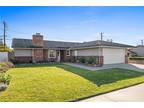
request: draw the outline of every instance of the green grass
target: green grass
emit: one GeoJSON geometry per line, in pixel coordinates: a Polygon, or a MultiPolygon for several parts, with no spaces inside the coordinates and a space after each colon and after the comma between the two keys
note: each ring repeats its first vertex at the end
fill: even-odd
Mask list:
{"type": "Polygon", "coordinates": [[[0,101],[12,102],[14,101],[18,102],[19,101],[31,102],[36,101],[71,101],[86,97],[103,93],[107,92],[121,88],[140,83],[144,82],[144,73],[122,69],[110,69],[98,71],[90,71],[78,68],[60,64],[45,64],[41,65],[20,65],[15,68],[9,70],[7,73],[11,75],[12,77],[10,84],[7,89],[3,92],[0,93],[0,101]]]}

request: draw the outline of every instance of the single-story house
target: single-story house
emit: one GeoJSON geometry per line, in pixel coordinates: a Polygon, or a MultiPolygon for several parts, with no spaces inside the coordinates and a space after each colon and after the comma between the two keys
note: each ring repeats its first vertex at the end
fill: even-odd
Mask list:
{"type": "Polygon", "coordinates": [[[20,39],[14,38],[12,42],[12,46],[15,56],[15,62],[65,62],[74,61],[78,59],[80,57],[95,57],[97,61],[97,65],[109,64],[122,63],[127,63],[127,48],[133,46],[123,44],[105,41],[98,40],[94,41],[79,43],[75,42],[71,42],[53,41],[43,40],[43,36],[39,33],[37,33],[31,37],[33,38],[31,39],[20,39]]]}
{"type": "Polygon", "coordinates": [[[137,46],[131,49],[131,51],[135,53],[136,54],[131,56],[137,56],[144,57],[144,46],[142,45],[138,45],[140,46],[137,46]]]}

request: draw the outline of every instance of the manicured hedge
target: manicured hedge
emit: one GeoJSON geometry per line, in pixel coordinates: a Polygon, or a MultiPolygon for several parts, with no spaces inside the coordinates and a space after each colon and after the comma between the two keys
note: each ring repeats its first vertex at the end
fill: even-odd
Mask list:
{"type": "Polygon", "coordinates": [[[128,59],[133,60],[144,60],[144,57],[131,57],[128,59]]]}
{"type": "Polygon", "coordinates": [[[80,63],[88,64],[92,64],[93,65],[98,64],[98,57],[94,56],[78,56],[76,61],[80,63]]]}

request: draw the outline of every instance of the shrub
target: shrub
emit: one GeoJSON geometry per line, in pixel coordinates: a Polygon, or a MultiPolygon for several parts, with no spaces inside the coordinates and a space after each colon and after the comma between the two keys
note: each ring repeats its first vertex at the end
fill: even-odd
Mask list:
{"type": "Polygon", "coordinates": [[[131,57],[128,59],[133,60],[144,60],[144,57],[131,57]]]}
{"type": "Polygon", "coordinates": [[[0,82],[2,82],[8,84],[9,84],[10,80],[11,80],[11,76],[7,74],[3,73],[1,73],[0,76],[0,82]]]}
{"type": "Polygon", "coordinates": [[[86,61],[85,57],[80,57],[79,59],[80,63],[86,63],[86,61]]]}
{"type": "Polygon", "coordinates": [[[0,72],[5,72],[10,68],[14,67],[14,65],[10,62],[4,62],[0,63],[0,72]]]}
{"type": "Polygon", "coordinates": [[[89,64],[96,64],[96,58],[91,56],[92,57],[88,57],[87,62],[89,64]]]}

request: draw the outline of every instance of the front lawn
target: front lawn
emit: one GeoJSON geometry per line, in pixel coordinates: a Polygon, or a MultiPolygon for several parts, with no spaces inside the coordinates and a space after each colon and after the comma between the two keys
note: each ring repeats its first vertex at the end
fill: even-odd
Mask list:
{"type": "Polygon", "coordinates": [[[86,97],[103,93],[107,92],[121,88],[140,83],[144,82],[144,73],[122,69],[110,69],[98,71],[90,71],[78,68],[60,64],[45,64],[41,65],[22,65],[15,68],[8,70],[10,71],[6,72],[12,76],[12,78],[8,87],[4,92],[0,92],[0,101],[10,101],[8,102],[17,101],[27,101],[25,102],[32,101],[30,102],[37,101],[71,101],[86,97]]]}

